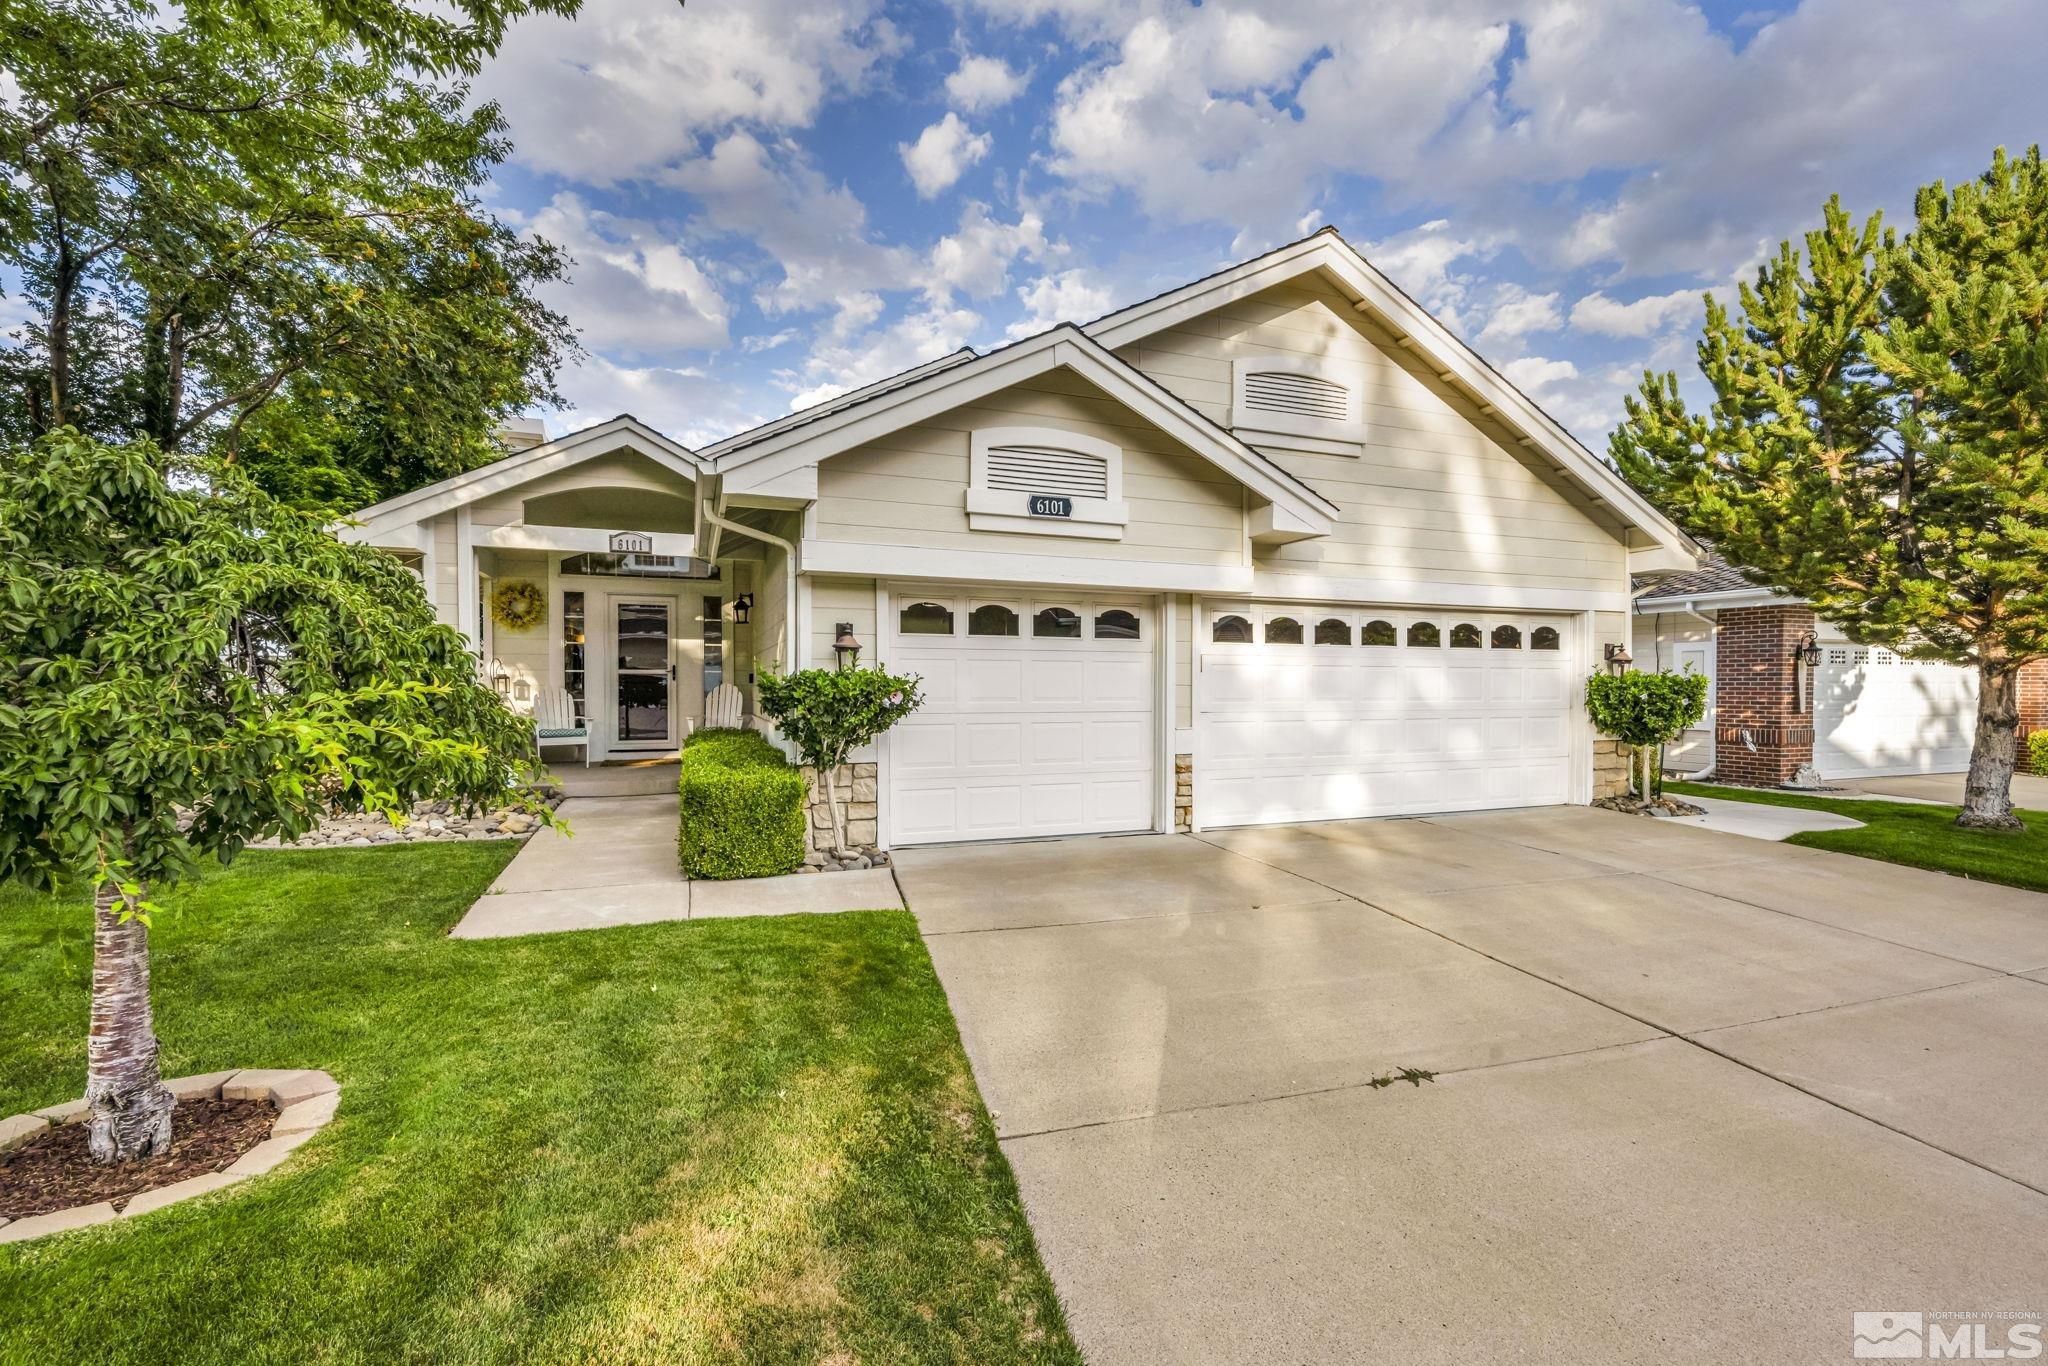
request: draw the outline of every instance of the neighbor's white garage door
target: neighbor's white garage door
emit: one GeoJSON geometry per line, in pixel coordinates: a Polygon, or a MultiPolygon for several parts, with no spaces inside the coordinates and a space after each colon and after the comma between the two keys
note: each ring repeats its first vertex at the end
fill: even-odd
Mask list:
{"type": "Polygon", "coordinates": [[[1967,770],[1972,745],[1978,696],[1976,671],[1947,664],[1907,660],[1886,649],[1838,643],[1825,645],[1815,679],[1815,764],[1824,778],[1848,778],[1967,770]]]}
{"type": "Polygon", "coordinates": [[[1197,816],[1209,826],[1565,803],[1572,794],[1574,689],[1583,673],[1568,618],[1463,612],[1269,606],[1210,611],[1198,634],[1197,702],[1202,739],[1195,767],[1197,816]]]}
{"type": "Polygon", "coordinates": [[[892,844],[1151,830],[1156,802],[1154,616],[1149,603],[1135,599],[960,594],[893,594],[887,666],[923,676],[926,702],[887,737],[884,815],[892,844]]]}

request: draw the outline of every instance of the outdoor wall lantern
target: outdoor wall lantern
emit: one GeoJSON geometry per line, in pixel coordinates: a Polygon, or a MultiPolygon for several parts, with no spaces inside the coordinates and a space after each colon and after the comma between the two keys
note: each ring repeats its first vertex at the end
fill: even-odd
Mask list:
{"type": "Polygon", "coordinates": [[[1796,661],[1808,668],[1818,667],[1822,658],[1822,652],[1815,635],[1809,632],[1795,648],[1794,653],[1796,661]]]}
{"type": "Polygon", "coordinates": [[[851,666],[857,666],[859,653],[863,648],[853,633],[852,622],[841,622],[836,625],[836,637],[833,645],[839,668],[844,669],[851,666]]]}
{"type": "Polygon", "coordinates": [[[1807,670],[1815,668],[1820,664],[1822,655],[1815,632],[1808,632],[1793,648],[1792,654],[1794,665],[1794,701],[1796,714],[1805,714],[1810,708],[1811,700],[1809,695],[1807,670]]]}
{"type": "Polygon", "coordinates": [[[493,657],[490,667],[490,680],[492,688],[502,696],[508,693],[511,677],[501,660],[493,657]]]}
{"type": "Polygon", "coordinates": [[[1604,654],[1605,662],[1614,674],[1619,675],[1625,672],[1633,662],[1633,657],[1625,643],[1610,643],[1605,646],[1604,654]]]}
{"type": "Polygon", "coordinates": [[[740,594],[733,600],[734,622],[739,625],[747,625],[750,621],[750,615],[753,599],[752,594],[740,594]]]}

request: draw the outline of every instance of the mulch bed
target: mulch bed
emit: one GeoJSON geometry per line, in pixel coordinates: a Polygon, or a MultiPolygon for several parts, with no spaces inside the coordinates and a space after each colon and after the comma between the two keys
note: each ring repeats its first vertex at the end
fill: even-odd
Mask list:
{"type": "Polygon", "coordinates": [[[268,1137],[278,1113],[267,1100],[201,1100],[177,1103],[172,1116],[172,1151],[144,1162],[103,1167],[92,1163],[87,1149],[89,1125],[83,1121],[57,1127],[0,1158],[0,1216],[11,1220],[106,1201],[122,1206],[127,1197],[201,1175],[222,1171],[268,1137]]]}

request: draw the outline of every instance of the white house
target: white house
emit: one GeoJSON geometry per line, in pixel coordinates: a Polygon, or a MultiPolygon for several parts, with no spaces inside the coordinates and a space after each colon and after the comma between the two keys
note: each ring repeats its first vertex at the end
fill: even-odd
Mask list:
{"type": "Polygon", "coordinates": [[[693,452],[626,415],[363,510],[347,534],[406,555],[515,703],[558,683],[581,699],[600,759],[672,751],[717,682],[749,688],[760,669],[831,665],[841,636],[859,641],[862,659],[923,676],[929,703],[877,747],[880,840],[895,844],[1300,820],[1586,801],[1620,781],[1620,764],[1586,722],[1580,684],[1630,632],[1631,575],[1693,569],[1697,548],[1516,388],[1329,229],[1085,325],[1066,324],[982,355],[965,350],[693,452]],[[544,621],[516,631],[493,618],[493,593],[512,580],[543,590],[544,621]]]}

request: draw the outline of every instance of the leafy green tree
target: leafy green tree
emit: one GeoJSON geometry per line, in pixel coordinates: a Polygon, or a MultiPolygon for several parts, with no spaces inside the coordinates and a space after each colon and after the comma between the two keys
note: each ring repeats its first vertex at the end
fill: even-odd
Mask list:
{"type": "Polygon", "coordinates": [[[757,683],[757,704],[761,712],[776,722],[784,737],[796,747],[803,762],[818,770],[825,787],[836,849],[848,848],[844,799],[837,789],[836,773],[852,752],[872,742],[923,704],[920,680],[913,676],[894,676],[877,667],[832,670],[812,669],[782,675],[763,673],[757,683]]]}
{"type": "Polygon", "coordinates": [[[1653,763],[1660,747],[1703,719],[1709,682],[1704,674],[1629,671],[1618,675],[1596,674],[1588,678],[1586,692],[1587,711],[1597,730],[1629,745],[1635,750],[1630,777],[1644,801],[1654,795],[1653,763]]]}
{"type": "Polygon", "coordinates": [[[1688,530],[1763,580],[1797,592],[1859,642],[1884,644],[1908,656],[1975,667],[1980,679],[1979,715],[1959,825],[1975,828],[2019,828],[2009,792],[2017,751],[2017,671],[2048,654],[2048,283],[2048,179],[2038,147],[2015,161],[2000,151],[1984,177],[1952,189],[1937,181],[1918,193],[1914,228],[1900,237],[1874,217],[1857,226],[1833,199],[1802,253],[1789,242],[1739,291],[1740,319],[1710,296],[1698,362],[1715,398],[1705,413],[1689,411],[1674,375],[1647,375],[1610,447],[1628,479],[1688,530]]]}
{"type": "Polygon", "coordinates": [[[555,247],[520,235],[483,210],[477,195],[507,151],[501,112],[432,72],[472,68],[520,4],[415,7],[386,0],[212,0],[172,12],[135,0],[18,0],[0,31],[0,65],[17,85],[0,111],[0,261],[18,271],[29,321],[12,342],[0,338],[0,436],[22,442],[69,424],[105,441],[145,437],[165,449],[202,449],[245,464],[274,493],[304,505],[355,506],[498,457],[491,430],[508,415],[555,399],[555,368],[574,348],[568,325],[535,295],[566,268],[555,247]]]}
{"type": "Polygon", "coordinates": [[[481,682],[459,633],[437,622],[417,579],[384,552],[335,540],[316,515],[284,507],[232,467],[194,454],[163,454],[147,443],[107,446],[68,429],[0,452],[0,877],[55,887],[84,874],[96,880],[93,991],[87,1085],[94,1159],[125,1162],[163,1151],[169,1142],[171,1097],[161,1082],[149,998],[149,890],[188,875],[206,858],[230,859],[252,839],[302,835],[330,810],[375,810],[401,822],[418,799],[450,799],[471,806],[515,802],[550,822],[553,817],[524,791],[536,774],[531,728],[481,682]]]}

